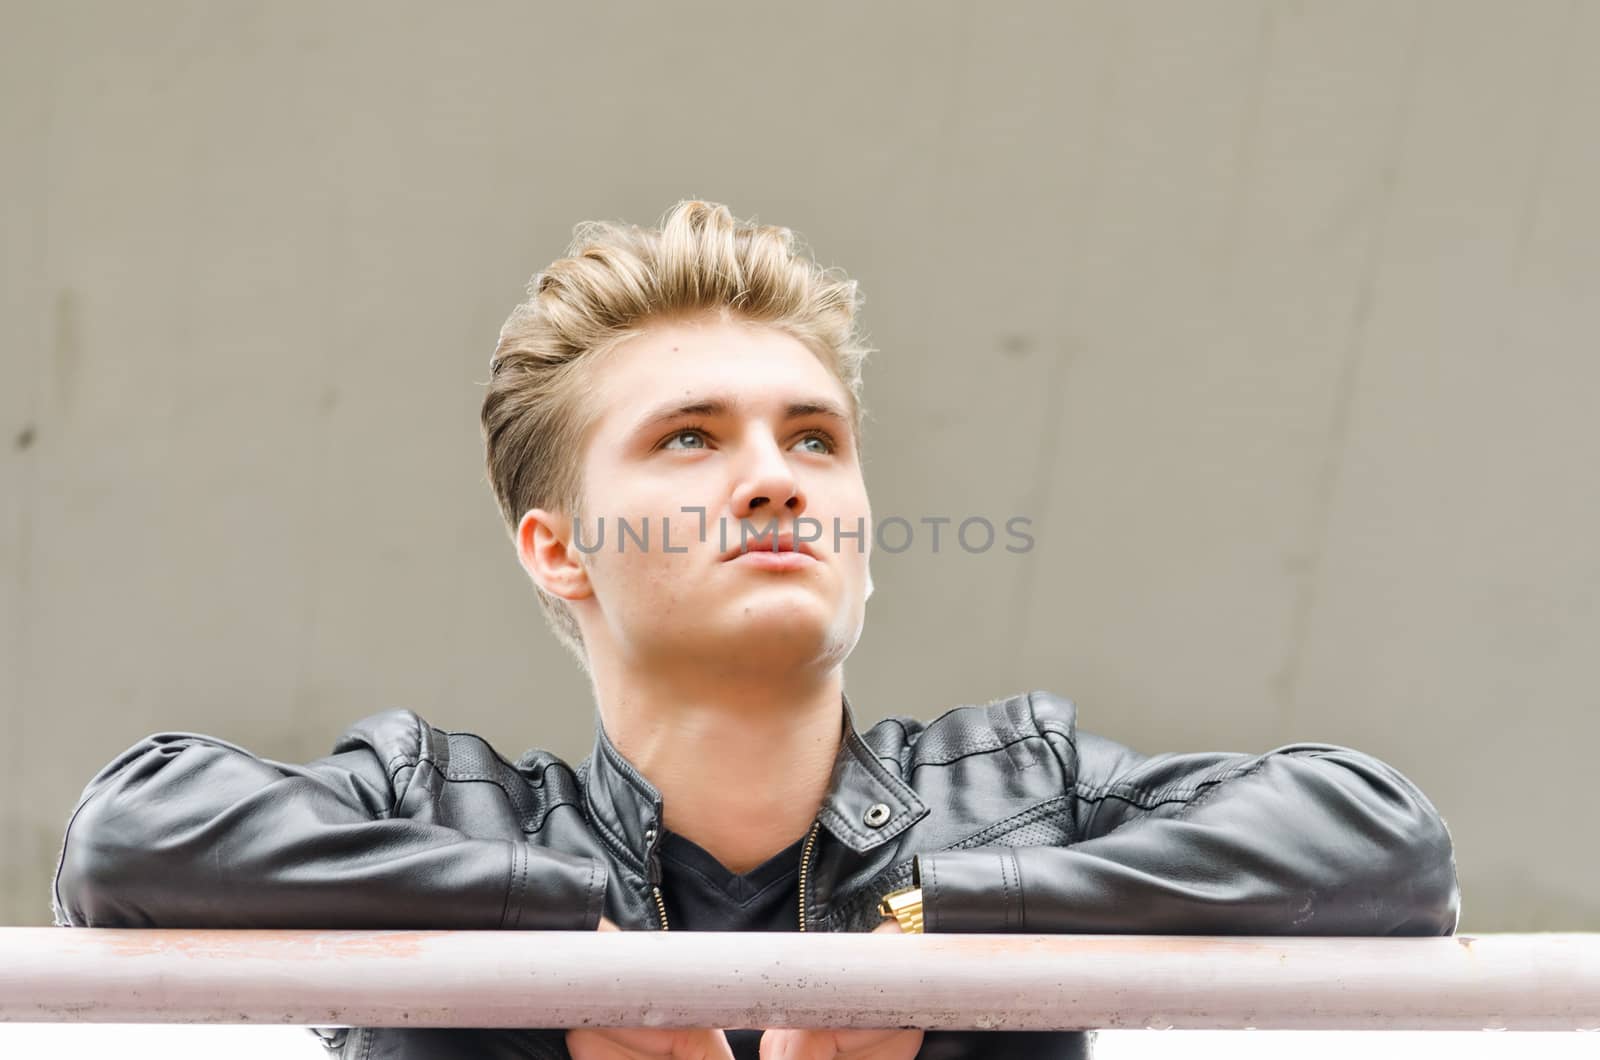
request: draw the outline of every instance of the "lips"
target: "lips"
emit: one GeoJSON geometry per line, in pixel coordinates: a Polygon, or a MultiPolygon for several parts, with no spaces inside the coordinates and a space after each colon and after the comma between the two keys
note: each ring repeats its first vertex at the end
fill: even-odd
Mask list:
{"type": "Polygon", "coordinates": [[[748,535],[742,546],[736,546],[727,551],[722,557],[723,561],[735,559],[748,552],[778,553],[787,552],[797,552],[815,559],[819,558],[809,542],[797,542],[792,531],[783,531],[774,536],[770,533],[760,536],[748,535]]]}

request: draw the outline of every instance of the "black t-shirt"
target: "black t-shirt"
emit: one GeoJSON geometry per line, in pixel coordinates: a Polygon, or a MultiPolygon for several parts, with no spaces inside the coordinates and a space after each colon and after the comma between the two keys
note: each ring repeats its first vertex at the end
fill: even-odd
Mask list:
{"type": "MultiPolygon", "coordinates": [[[[671,931],[797,931],[799,924],[798,890],[799,864],[805,841],[800,840],[745,874],[734,874],[703,848],[681,835],[666,830],[660,844],[662,879],[660,887],[671,931]]],[[[727,1029],[726,1036],[737,1060],[759,1060],[760,1029],[727,1029]]]]}
{"type": "Polygon", "coordinates": [[[734,874],[696,843],[669,830],[663,834],[659,850],[663,878],[660,886],[671,930],[704,931],[798,931],[798,886],[799,864],[805,841],[801,839],[745,874],[734,874]]]}
{"type": "MultiPolygon", "coordinates": [[[[799,926],[798,890],[800,861],[804,846],[803,838],[744,875],[732,873],[702,848],[685,837],[666,831],[660,845],[662,880],[660,887],[671,931],[797,931],[799,926]]],[[[932,1031],[927,1033],[918,1060],[1089,1060],[1093,1038],[1078,1032],[932,1031]]],[[[760,1029],[726,1029],[726,1036],[736,1060],[759,1060],[760,1029]]]]}

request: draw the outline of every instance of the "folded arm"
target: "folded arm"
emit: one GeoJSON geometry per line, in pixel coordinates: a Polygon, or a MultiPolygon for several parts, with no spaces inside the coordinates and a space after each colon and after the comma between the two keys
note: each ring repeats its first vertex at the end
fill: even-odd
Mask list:
{"type": "Polygon", "coordinates": [[[988,847],[920,855],[915,869],[923,892],[927,931],[1274,935],[1449,935],[1455,932],[1460,903],[1451,837],[1441,816],[1416,786],[1387,764],[1358,751],[1330,745],[1294,744],[1260,755],[1213,753],[1142,755],[1103,737],[1079,731],[1050,737],[1075,785],[1075,843],[1064,847],[988,847]]]}
{"type": "MultiPolygon", "coordinates": [[[[607,878],[604,864],[512,841],[474,837],[426,821],[390,816],[407,796],[407,786],[432,764],[417,754],[396,754],[391,740],[378,740],[371,729],[355,726],[331,755],[302,767],[265,760],[222,740],[186,733],[154,734],[126,751],[91,780],[69,822],[52,890],[57,923],[71,926],[485,929],[593,929],[598,921],[607,878]]],[[[401,715],[421,726],[416,717],[397,712],[372,719],[392,729],[401,715]]]]}

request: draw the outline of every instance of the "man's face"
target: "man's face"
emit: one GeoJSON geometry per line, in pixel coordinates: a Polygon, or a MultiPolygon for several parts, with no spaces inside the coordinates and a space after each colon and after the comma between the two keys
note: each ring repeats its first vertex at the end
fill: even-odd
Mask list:
{"type": "MultiPolygon", "coordinates": [[[[804,344],[781,332],[758,325],[711,321],[659,324],[614,350],[595,371],[596,418],[583,455],[585,505],[581,543],[592,550],[604,523],[604,547],[581,557],[593,595],[573,601],[591,656],[609,650],[622,665],[668,660],[722,670],[759,665],[840,665],[862,632],[872,521],[844,386],[804,344]],[[812,539],[782,563],[771,562],[775,527],[778,534],[812,539]],[[648,548],[629,536],[617,550],[624,520],[641,537],[648,524],[648,548]]],[[[797,548],[779,537],[779,549],[797,548]]],[[[570,519],[562,535],[572,538],[570,519]]]]}

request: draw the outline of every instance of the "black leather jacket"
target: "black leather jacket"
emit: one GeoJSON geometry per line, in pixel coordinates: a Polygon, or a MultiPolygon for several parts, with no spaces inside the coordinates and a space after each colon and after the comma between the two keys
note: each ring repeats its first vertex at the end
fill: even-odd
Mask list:
{"type": "MultiPolygon", "coordinates": [[[[802,865],[804,905],[795,918],[808,931],[868,931],[880,922],[875,903],[885,892],[919,880],[929,932],[1117,933],[1428,936],[1453,934],[1458,920],[1459,894],[1450,833],[1429,799],[1394,768],[1350,748],[1303,742],[1258,755],[1215,752],[1144,754],[1077,728],[1073,702],[1037,691],[947,712],[931,722],[893,716],[858,734],[844,700],[845,737],[802,865]]],[[[487,929],[594,929],[602,914],[627,930],[659,930],[662,918],[652,885],[662,798],[598,730],[594,753],[575,769],[548,751],[533,750],[511,765],[478,736],[435,729],[410,711],[393,710],[364,719],[343,733],[331,755],[302,766],[266,760],[219,739],[188,733],[153,734],[128,750],[92,779],[68,824],[53,894],[57,923],[81,926],[487,929]]],[[[394,1028],[322,1033],[343,1056],[374,1060],[450,1057],[565,1058],[564,1032],[394,1028]]],[[[921,1058],[1088,1056],[1086,1033],[929,1032],[921,1058]]]]}

